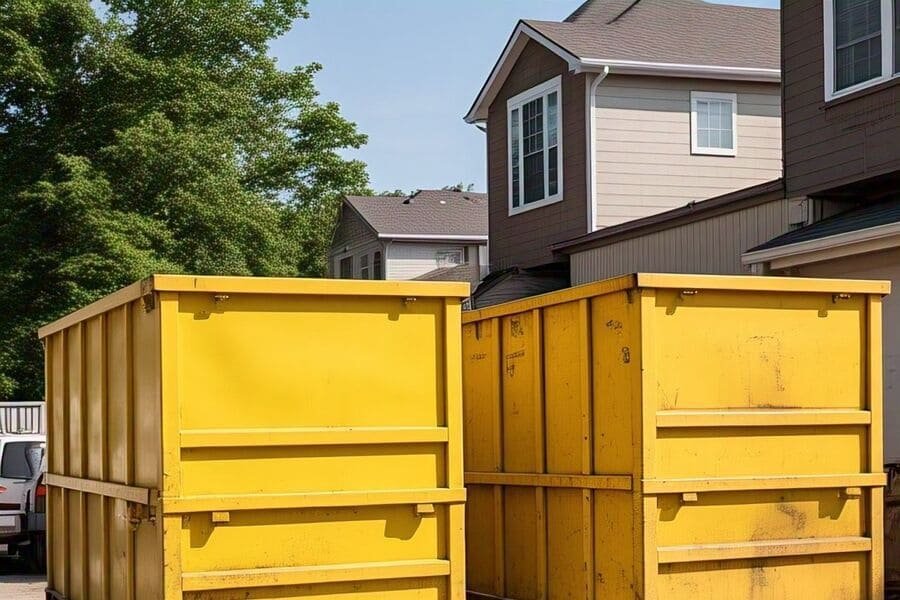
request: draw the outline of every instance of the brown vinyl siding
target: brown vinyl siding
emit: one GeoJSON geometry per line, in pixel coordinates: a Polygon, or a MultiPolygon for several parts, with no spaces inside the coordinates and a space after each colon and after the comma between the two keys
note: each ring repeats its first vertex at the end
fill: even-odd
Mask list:
{"type": "Polygon", "coordinates": [[[784,0],[782,4],[782,47],[783,65],[785,177],[786,189],[789,196],[814,194],[900,169],[900,78],[887,84],[826,103],[824,85],[824,21],[822,0],[784,0]]]}
{"type": "Polygon", "coordinates": [[[582,234],[587,231],[585,107],[585,74],[570,75],[567,63],[539,44],[529,41],[489,110],[487,133],[489,176],[488,186],[490,210],[489,219],[491,268],[496,270],[513,266],[531,266],[554,261],[550,245],[582,234]],[[507,99],[548,80],[558,75],[562,76],[563,201],[510,216],[508,193],[507,99]]]}

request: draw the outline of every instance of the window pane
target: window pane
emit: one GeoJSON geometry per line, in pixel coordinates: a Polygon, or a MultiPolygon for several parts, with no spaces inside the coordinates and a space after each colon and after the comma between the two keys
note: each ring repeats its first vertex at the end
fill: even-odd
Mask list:
{"type": "Polygon", "coordinates": [[[544,199],[544,179],[543,170],[544,162],[543,151],[524,158],[524,184],[525,188],[524,199],[525,204],[538,201],[544,199]]]}
{"type": "Polygon", "coordinates": [[[549,183],[548,185],[549,189],[548,194],[552,196],[558,193],[558,147],[551,147],[548,152],[548,175],[549,183]]]}
{"type": "Polygon", "coordinates": [[[343,279],[352,279],[352,257],[347,257],[340,260],[339,277],[343,279]]]}
{"type": "Polygon", "coordinates": [[[699,148],[710,148],[709,137],[709,129],[704,129],[697,132],[698,138],[697,144],[699,148]]]}
{"type": "Polygon", "coordinates": [[[710,100],[697,100],[697,119],[696,144],[698,148],[734,149],[733,119],[734,103],[729,101],[708,99],[710,100]]]}
{"type": "Polygon", "coordinates": [[[547,115],[548,137],[548,147],[557,146],[558,128],[557,92],[553,92],[547,96],[547,115]]]}
{"type": "Polygon", "coordinates": [[[538,98],[523,105],[522,114],[524,185],[524,203],[527,204],[544,199],[544,170],[543,107],[543,98],[538,98]]]}
{"type": "Polygon", "coordinates": [[[702,101],[697,101],[697,107],[698,129],[709,129],[709,103],[702,101]]]}
{"type": "Polygon", "coordinates": [[[543,151],[543,98],[538,98],[524,105],[522,117],[523,119],[523,155],[527,157],[530,154],[543,151]]]}
{"type": "Polygon", "coordinates": [[[836,43],[839,47],[847,44],[851,44],[869,35],[880,33],[881,27],[881,0],[835,0],[835,37],[836,43]]]}
{"type": "Polygon", "coordinates": [[[881,72],[881,0],[834,0],[835,28],[835,89],[839,90],[879,77],[881,72]]]}
{"type": "Polygon", "coordinates": [[[375,252],[374,254],[373,261],[374,279],[378,280],[382,280],[382,257],[381,252],[375,252]]]}
{"type": "Polygon", "coordinates": [[[513,207],[518,207],[520,203],[519,151],[520,143],[519,109],[512,110],[511,121],[511,140],[512,198],[512,203],[513,207]]]}
{"type": "Polygon", "coordinates": [[[0,462],[0,477],[14,479],[30,479],[33,474],[28,454],[32,453],[34,448],[40,448],[40,442],[9,442],[3,448],[2,464],[0,462]]]}

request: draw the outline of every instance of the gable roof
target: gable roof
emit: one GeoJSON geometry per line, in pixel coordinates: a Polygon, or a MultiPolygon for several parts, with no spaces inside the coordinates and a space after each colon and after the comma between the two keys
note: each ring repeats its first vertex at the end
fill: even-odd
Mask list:
{"type": "Polygon", "coordinates": [[[433,239],[486,241],[488,233],[488,209],[487,194],[441,190],[422,190],[408,197],[374,196],[347,196],[344,203],[354,209],[382,239],[433,239]]]}
{"type": "Polygon", "coordinates": [[[465,119],[469,123],[485,120],[488,105],[492,102],[526,43],[532,40],[545,46],[566,61],[572,70],[657,75],[780,82],[780,15],[779,10],[712,4],[699,0],[588,0],[563,22],[527,20],[520,21],[465,119]]]}

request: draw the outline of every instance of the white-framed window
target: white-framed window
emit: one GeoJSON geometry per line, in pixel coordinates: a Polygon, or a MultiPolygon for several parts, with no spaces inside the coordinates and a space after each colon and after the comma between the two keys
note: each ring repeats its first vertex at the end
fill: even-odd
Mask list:
{"type": "Polygon", "coordinates": [[[732,93],[706,92],[691,91],[691,148],[692,154],[729,156],[737,156],[737,95],[732,93]]]}
{"type": "Polygon", "coordinates": [[[831,100],[900,76],[900,0],[823,0],[824,5],[825,99],[831,100]]]}
{"type": "Polygon", "coordinates": [[[557,202],[563,199],[562,164],[562,113],[561,76],[558,76],[507,100],[508,134],[509,214],[515,214],[557,202]]]}
{"type": "Polygon", "coordinates": [[[438,267],[449,267],[463,264],[463,254],[462,250],[451,250],[449,251],[440,251],[436,252],[436,263],[438,267]]]}
{"type": "Polygon", "coordinates": [[[369,268],[369,257],[366,253],[360,256],[360,278],[365,280],[370,279],[369,268]]]}

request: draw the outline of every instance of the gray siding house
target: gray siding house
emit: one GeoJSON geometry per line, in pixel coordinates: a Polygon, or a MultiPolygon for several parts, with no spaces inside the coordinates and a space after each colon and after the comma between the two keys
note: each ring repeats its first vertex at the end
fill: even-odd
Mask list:
{"type": "Polygon", "coordinates": [[[429,280],[462,281],[477,283],[486,272],[487,258],[487,199],[485,194],[442,190],[422,190],[408,197],[349,196],[344,199],[329,255],[329,276],[348,279],[429,280]]]}
{"type": "Polygon", "coordinates": [[[517,267],[526,269],[567,259],[553,247],[569,239],[779,178],[782,174],[779,33],[779,11],[712,4],[696,0],[589,0],[562,22],[520,20],[465,119],[486,129],[492,272],[517,267]]]}

